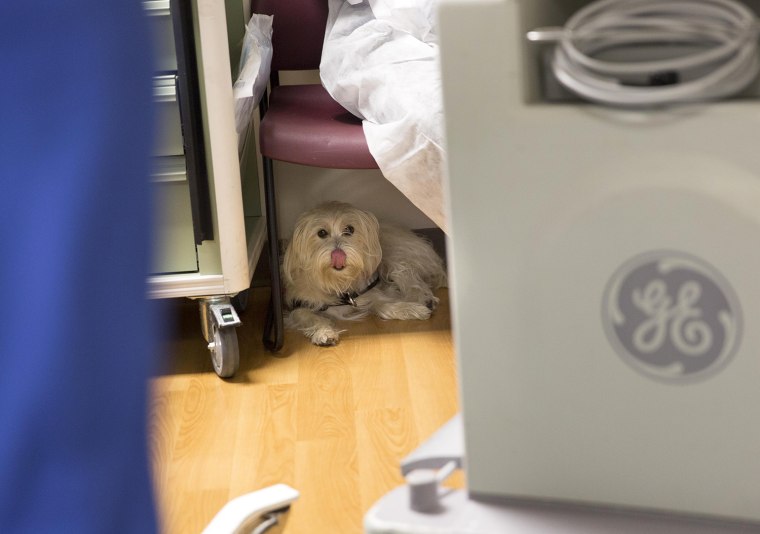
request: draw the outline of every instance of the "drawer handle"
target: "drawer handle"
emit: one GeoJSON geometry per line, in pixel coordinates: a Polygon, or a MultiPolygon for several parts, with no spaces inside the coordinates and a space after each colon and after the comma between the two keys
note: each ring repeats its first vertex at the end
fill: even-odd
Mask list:
{"type": "Polygon", "coordinates": [[[158,102],[177,102],[177,89],[176,85],[177,77],[176,75],[163,75],[154,77],[153,82],[153,90],[154,100],[158,102]]]}
{"type": "Polygon", "coordinates": [[[143,3],[144,10],[145,10],[147,15],[152,16],[170,16],[170,0],[144,0],[143,3]]]}

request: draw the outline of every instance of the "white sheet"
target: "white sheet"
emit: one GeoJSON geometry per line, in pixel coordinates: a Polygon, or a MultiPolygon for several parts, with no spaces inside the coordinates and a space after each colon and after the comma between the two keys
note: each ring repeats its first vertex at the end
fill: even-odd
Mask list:
{"type": "Polygon", "coordinates": [[[392,183],[440,228],[447,230],[443,191],[445,166],[443,112],[439,63],[439,50],[435,28],[435,0],[350,0],[353,4],[343,0],[329,0],[329,14],[320,69],[322,83],[335,100],[363,120],[363,126],[369,147],[383,174],[392,183]]]}

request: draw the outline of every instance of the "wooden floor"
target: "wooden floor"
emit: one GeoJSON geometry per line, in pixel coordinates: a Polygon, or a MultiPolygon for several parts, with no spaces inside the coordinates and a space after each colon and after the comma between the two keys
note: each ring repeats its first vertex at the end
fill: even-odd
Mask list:
{"type": "Polygon", "coordinates": [[[385,493],[402,483],[398,461],[458,412],[456,373],[450,330],[448,294],[440,291],[441,305],[429,321],[382,321],[374,318],[350,324],[339,345],[329,348],[314,347],[298,333],[286,332],[284,349],[277,357],[266,352],[261,345],[261,327],[269,288],[254,288],[238,334],[242,366],[234,379],[224,381],[213,373],[200,328],[197,304],[188,300],[172,302],[169,310],[176,323],[176,331],[166,345],[167,371],[153,380],[151,427],[154,476],[162,532],[166,534],[197,534],[230,498],[276,483],[288,483],[302,494],[290,511],[284,532],[288,534],[349,534],[362,532],[363,514],[385,493]]]}

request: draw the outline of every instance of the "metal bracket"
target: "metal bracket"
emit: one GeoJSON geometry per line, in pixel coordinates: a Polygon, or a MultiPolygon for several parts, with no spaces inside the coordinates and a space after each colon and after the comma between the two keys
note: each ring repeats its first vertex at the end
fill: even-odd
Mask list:
{"type": "Polygon", "coordinates": [[[218,328],[235,327],[241,324],[239,317],[233,306],[229,303],[222,304],[213,304],[209,305],[209,308],[212,313],[215,323],[218,328]]]}
{"type": "Polygon", "coordinates": [[[199,302],[199,307],[202,330],[204,338],[207,342],[211,343],[214,339],[214,329],[239,326],[241,322],[228,296],[215,296],[213,297],[204,297],[199,302]]]}

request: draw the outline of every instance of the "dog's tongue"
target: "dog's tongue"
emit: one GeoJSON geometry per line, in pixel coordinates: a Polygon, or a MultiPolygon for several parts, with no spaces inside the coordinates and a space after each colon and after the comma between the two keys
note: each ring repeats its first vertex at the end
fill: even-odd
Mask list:
{"type": "Polygon", "coordinates": [[[331,266],[336,269],[340,269],[344,268],[346,259],[346,254],[341,248],[337,248],[332,251],[331,256],[331,266]]]}

